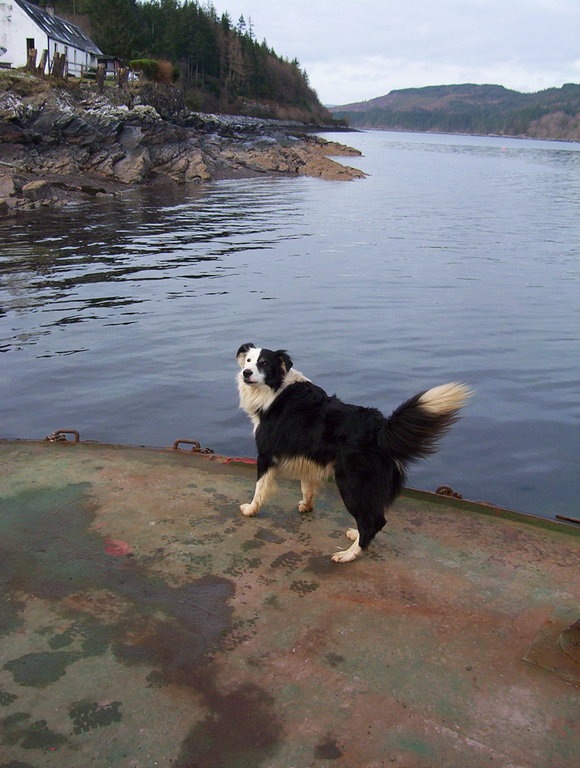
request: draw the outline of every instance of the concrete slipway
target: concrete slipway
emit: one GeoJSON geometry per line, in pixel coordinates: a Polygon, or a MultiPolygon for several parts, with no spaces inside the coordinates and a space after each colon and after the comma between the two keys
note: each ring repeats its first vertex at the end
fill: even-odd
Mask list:
{"type": "Polygon", "coordinates": [[[343,532],[351,523],[332,484],[325,489],[315,514],[297,513],[298,484],[288,481],[259,517],[248,519],[239,514],[239,503],[251,497],[254,467],[180,450],[152,450],[88,444],[0,441],[0,765],[4,768],[175,768],[434,767],[569,768],[580,763],[578,631],[570,627],[580,618],[577,528],[422,493],[403,495],[367,556],[351,564],[335,565],[328,556],[339,546],[349,546],[343,532]]]}

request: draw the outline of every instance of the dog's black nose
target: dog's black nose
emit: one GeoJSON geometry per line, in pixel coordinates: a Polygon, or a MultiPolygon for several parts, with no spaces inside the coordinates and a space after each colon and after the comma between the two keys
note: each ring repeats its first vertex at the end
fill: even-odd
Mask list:
{"type": "Polygon", "coordinates": [[[252,370],[250,369],[245,369],[243,372],[243,376],[246,380],[247,379],[251,378],[252,374],[252,370]]]}

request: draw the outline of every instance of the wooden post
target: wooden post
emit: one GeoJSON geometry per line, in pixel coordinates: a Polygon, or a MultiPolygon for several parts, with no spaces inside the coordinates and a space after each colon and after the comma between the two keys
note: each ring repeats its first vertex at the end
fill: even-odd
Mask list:
{"type": "Polygon", "coordinates": [[[126,67],[121,67],[118,71],[118,87],[122,87],[126,85],[128,81],[129,69],[126,67]]]}
{"type": "Polygon", "coordinates": [[[98,64],[96,71],[96,82],[98,90],[102,93],[104,90],[105,77],[106,69],[104,64],[98,64]]]}
{"type": "Polygon", "coordinates": [[[36,72],[36,62],[37,50],[32,48],[27,50],[27,59],[26,70],[32,72],[36,72]]]}
{"type": "Polygon", "coordinates": [[[46,49],[44,49],[41,56],[39,64],[37,68],[37,74],[42,75],[44,74],[45,67],[47,62],[48,52],[46,49]]]}
{"type": "Polygon", "coordinates": [[[63,53],[54,52],[51,73],[55,78],[63,79],[66,61],[66,55],[63,53]]]}

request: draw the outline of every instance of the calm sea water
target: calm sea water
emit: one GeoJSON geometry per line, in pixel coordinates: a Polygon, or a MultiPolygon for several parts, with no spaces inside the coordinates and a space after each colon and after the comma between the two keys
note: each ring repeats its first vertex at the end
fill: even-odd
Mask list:
{"type": "Polygon", "coordinates": [[[436,456],[413,467],[408,484],[430,490],[445,482],[466,496],[549,517],[578,512],[578,258],[580,254],[580,144],[384,132],[349,134],[345,140],[365,152],[363,158],[345,159],[372,175],[352,183],[303,179],[264,179],[225,181],[191,189],[137,191],[117,199],[0,223],[0,437],[41,438],[58,428],[78,428],[82,439],[160,446],[188,437],[227,455],[254,455],[250,425],[237,406],[234,353],[242,342],[289,350],[298,369],[347,401],[390,410],[417,391],[451,380],[468,381],[478,393],[436,456]]]}

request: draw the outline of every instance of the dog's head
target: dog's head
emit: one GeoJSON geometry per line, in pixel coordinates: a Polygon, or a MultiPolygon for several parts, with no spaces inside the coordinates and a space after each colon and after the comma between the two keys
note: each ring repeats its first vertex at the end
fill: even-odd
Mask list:
{"type": "Polygon", "coordinates": [[[240,346],[236,355],[237,360],[241,370],[239,374],[240,380],[246,385],[253,387],[267,386],[275,391],[280,388],[288,371],[292,368],[293,363],[286,350],[273,350],[262,348],[256,348],[254,344],[248,343],[240,346]]]}

